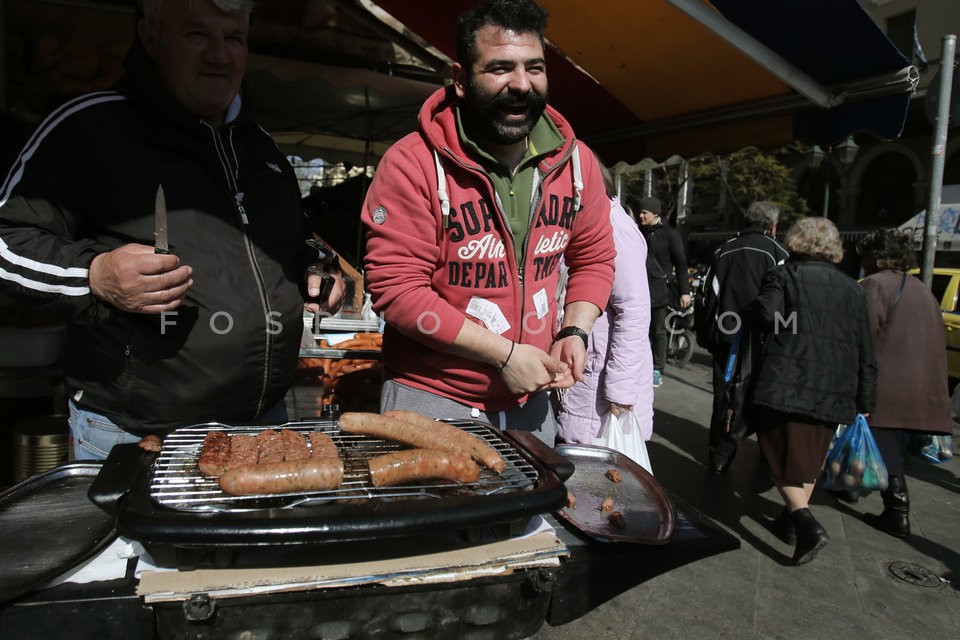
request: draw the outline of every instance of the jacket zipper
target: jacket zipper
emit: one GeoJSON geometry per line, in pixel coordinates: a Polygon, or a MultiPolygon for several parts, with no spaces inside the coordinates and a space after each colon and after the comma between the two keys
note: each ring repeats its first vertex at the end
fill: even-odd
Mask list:
{"type": "MultiPolygon", "coordinates": [[[[528,229],[531,228],[537,208],[542,198],[542,186],[545,178],[550,175],[566,162],[572,154],[573,144],[571,144],[560,160],[544,174],[540,175],[539,168],[535,167],[534,175],[540,177],[533,186],[532,192],[534,196],[531,202],[528,220],[528,229]]],[[[477,165],[469,165],[461,161],[448,146],[442,149],[448,157],[464,168],[480,175],[490,185],[501,221],[505,231],[509,229],[498,193],[495,186],[487,173],[477,165]]],[[[526,255],[532,233],[528,232],[527,237],[521,249],[521,260],[517,267],[517,273],[520,296],[520,326],[517,341],[522,341],[526,298],[524,276],[526,255]]],[[[511,252],[514,256],[516,252],[511,252]]]]}
{"type": "MultiPolygon", "coordinates": [[[[231,156],[236,159],[236,151],[232,145],[232,128],[228,130],[230,148],[229,153],[219,131],[212,126],[206,125],[212,129],[216,152],[223,165],[229,188],[232,193],[240,220],[240,229],[249,264],[254,275],[258,293],[260,297],[265,319],[270,317],[271,310],[262,274],[254,252],[252,242],[247,232],[249,221],[243,202],[245,193],[239,190],[238,180],[239,162],[230,162],[231,156]]],[[[261,391],[257,403],[254,419],[263,411],[269,380],[269,374],[271,366],[272,342],[271,333],[264,331],[264,366],[262,376],[261,391]]]]}

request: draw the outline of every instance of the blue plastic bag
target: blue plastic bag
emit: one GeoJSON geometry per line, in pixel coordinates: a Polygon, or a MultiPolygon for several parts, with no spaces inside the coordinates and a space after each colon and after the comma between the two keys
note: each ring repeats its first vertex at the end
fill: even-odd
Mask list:
{"type": "Polygon", "coordinates": [[[907,450],[912,454],[922,457],[929,462],[935,464],[940,464],[948,461],[952,459],[953,455],[952,437],[949,435],[934,435],[915,432],[907,432],[907,450]]]}
{"type": "Polygon", "coordinates": [[[888,473],[866,420],[862,414],[858,414],[854,423],[838,429],[829,448],[823,470],[823,484],[825,489],[851,491],[866,491],[885,490],[888,486],[888,473]]]}

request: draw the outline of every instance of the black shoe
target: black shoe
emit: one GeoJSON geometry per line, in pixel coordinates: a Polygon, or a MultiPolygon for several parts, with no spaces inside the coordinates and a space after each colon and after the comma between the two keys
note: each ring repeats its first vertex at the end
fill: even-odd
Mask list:
{"type": "Polygon", "coordinates": [[[863,514],[863,521],[869,525],[881,531],[898,538],[906,538],[910,536],[909,515],[897,512],[885,510],[879,515],[869,513],[863,514]]]}
{"type": "Polygon", "coordinates": [[[851,504],[855,504],[859,501],[860,495],[858,492],[854,491],[844,490],[826,489],[827,493],[837,500],[851,504]]]}
{"type": "Polygon", "coordinates": [[[800,565],[810,562],[827,543],[829,539],[828,534],[814,517],[808,508],[803,508],[795,511],[791,514],[796,531],[797,538],[795,551],[792,560],[793,565],[800,565]]]}
{"type": "Polygon", "coordinates": [[[725,474],[728,470],[730,465],[729,461],[725,463],[710,462],[710,468],[711,472],[715,475],[721,475],[725,474]]]}
{"type": "Polygon", "coordinates": [[[778,517],[770,522],[770,529],[779,539],[789,545],[796,545],[796,530],[792,516],[785,506],[778,517]]]}

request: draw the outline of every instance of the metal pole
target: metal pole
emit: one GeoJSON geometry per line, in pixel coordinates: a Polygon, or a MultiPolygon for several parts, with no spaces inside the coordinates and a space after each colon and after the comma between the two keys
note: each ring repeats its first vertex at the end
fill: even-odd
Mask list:
{"type": "Polygon", "coordinates": [[[832,166],[828,151],[827,157],[825,160],[825,183],[823,201],[823,206],[822,217],[829,219],[829,207],[832,166]]]}
{"type": "Polygon", "coordinates": [[[7,24],[5,16],[6,10],[6,0],[0,0],[0,111],[5,111],[7,104],[7,98],[6,91],[7,87],[6,76],[6,40],[7,24]]]}
{"type": "Polygon", "coordinates": [[[932,284],[932,280],[935,257],[940,208],[950,106],[954,66],[956,35],[949,34],[942,37],[942,48],[938,110],[934,131],[934,140],[932,151],[931,182],[924,229],[921,274],[921,279],[929,288],[932,284]]]}

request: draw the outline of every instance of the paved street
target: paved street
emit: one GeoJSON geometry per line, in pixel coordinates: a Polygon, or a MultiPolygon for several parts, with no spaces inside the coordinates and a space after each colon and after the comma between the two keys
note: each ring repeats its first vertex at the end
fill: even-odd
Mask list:
{"type": "MultiPolygon", "coordinates": [[[[900,540],[877,531],[860,521],[861,513],[881,511],[880,495],[874,494],[853,505],[839,503],[818,489],[814,494],[811,509],[830,534],[831,541],[812,563],[798,567],[787,565],[793,550],[775,537],[764,525],[782,509],[781,499],[758,468],[759,450],[754,438],[742,444],[728,475],[718,479],[706,470],[707,425],[712,400],[709,357],[700,351],[684,369],[668,368],[655,400],[655,434],[648,446],[654,473],[666,489],[703,512],[742,541],[741,548],[671,571],[618,596],[578,620],[560,627],[545,626],[533,637],[537,640],[614,640],[712,638],[780,640],[851,637],[876,638],[956,639],[960,632],[960,458],[938,466],[911,458],[907,478],[912,503],[910,539],[900,540]]],[[[955,423],[955,443],[960,433],[955,423]]]]}

